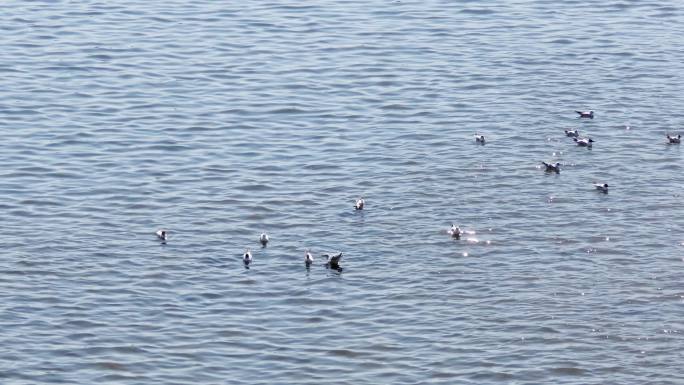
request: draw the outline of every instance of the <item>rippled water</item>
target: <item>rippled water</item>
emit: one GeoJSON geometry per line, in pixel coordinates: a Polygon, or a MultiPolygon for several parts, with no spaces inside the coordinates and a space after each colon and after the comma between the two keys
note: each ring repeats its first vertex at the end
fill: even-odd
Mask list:
{"type": "Polygon", "coordinates": [[[3,136],[0,193],[2,227],[0,269],[0,383],[5,384],[65,383],[138,384],[378,384],[453,383],[466,384],[681,384],[684,338],[682,146],[666,144],[665,133],[683,133],[684,7],[677,2],[609,1],[598,3],[540,1],[277,1],[273,2],[161,1],[53,1],[5,1],[0,26],[0,113],[3,136]],[[597,140],[592,150],[577,147],[562,131],[577,128],[597,140]],[[344,251],[343,272],[324,269],[320,253],[344,251]],[[451,240],[446,232],[453,221],[469,231],[461,240],[451,240]],[[540,161],[562,162],[560,174],[544,173],[540,161]],[[245,270],[240,257],[247,246],[254,250],[254,264],[245,270]],[[153,232],[163,226],[171,231],[167,245],[159,244],[153,232]],[[302,261],[306,247],[318,257],[308,272],[302,261]],[[271,235],[271,245],[261,250],[256,239],[263,230],[271,235]],[[596,119],[579,120],[573,110],[596,110],[596,119]],[[610,183],[608,195],[593,191],[593,181],[610,183]],[[358,196],[366,198],[366,209],[356,213],[351,207],[358,196]],[[487,135],[487,145],[475,145],[474,133],[487,135]]]}

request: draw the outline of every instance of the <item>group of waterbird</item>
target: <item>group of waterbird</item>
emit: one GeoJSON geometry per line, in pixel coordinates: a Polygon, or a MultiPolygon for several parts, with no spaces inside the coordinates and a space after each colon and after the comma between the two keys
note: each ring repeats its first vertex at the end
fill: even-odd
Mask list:
{"type": "MultiPolygon", "coordinates": [[[[572,137],[574,142],[579,146],[582,147],[592,148],[594,141],[591,137],[581,137],[578,129],[570,130],[566,129],[565,133],[567,137],[572,137]]],[[[560,168],[561,164],[559,162],[549,163],[542,161],[542,163],[545,167],[545,171],[550,172],[560,173],[560,168]]],[[[608,189],[609,185],[606,183],[598,183],[594,182],[594,188],[598,191],[604,193],[608,193],[608,189]]],[[[583,118],[594,119],[594,111],[575,111],[579,116],[579,118],[583,118]]],[[[681,135],[673,136],[666,134],[669,144],[679,144],[681,139],[681,135]]]]}
{"type": "MultiPolygon", "coordinates": [[[[327,258],[324,267],[342,272],[342,268],[340,265],[340,261],[342,257],[342,252],[337,253],[326,253],[321,256],[327,258]]],[[[254,259],[250,248],[247,248],[242,256],[242,261],[247,269],[254,259]]],[[[307,269],[313,264],[314,260],[313,254],[310,251],[310,249],[305,249],[304,262],[307,269]]],[[[164,243],[168,240],[168,230],[163,229],[156,230],[156,237],[164,243]]],[[[267,247],[270,239],[267,233],[261,233],[258,239],[263,248],[267,247]]],[[[363,196],[355,201],[354,210],[363,210],[365,203],[363,196]]]]}
{"type": "MultiPolygon", "coordinates": [[[[334,254],[323,254],[322,256],[326,258],[325,266],[328,268],[340,271],[343,270],[339,264],[339,262],[342,256],[342,252],[334,254]]],[[[313,254],[310,252],[310,248],[305,250],[304,261],[305,265],[308,269],[313,264],[314,260],[313,254]]],[[[251,249],[247,248],[243,256],[243,262],[247,268],[253,259],[251,249]]],[[[262,245],[262,247],[266,247],[269,241],[269,237],[265,232],[259,235],[259,241],[262,245]]],[[[363,207],[363,199],[358,199],[355,205],[355,210],[361,210],[363,207]]]]}
{"type": "MultiPolygon", "coordinates": [[[[572,137],[574,141],[578,146],[591,148],[594,140],[588,137],[580,137],[579,130],[567,130],[566,128],[565,133],[567,137],[572,137]]],[[[325,267],[336,270],[341,271],[340,261],[342,257],[342,252],[333,254],[327,253],[321,256],[326,258],[325,267]]],[[[466,232],[454,223],[447,231],[448,235],[455,239],[459,239],[466,232]]],[[[560,173],[561,162],[550,163],[542,161],[546,172],[551,172],[560,173]]],[[[247,248],[242,257],[242,261],[247,269],[254,259],[250,248],[247,248]]],[[[304,262],[307,269],[313,264],[314,258],[309,249],[305,249],[304,262]]],[[[168,231],[160,228],[156,233],[157,237],[164,243],[168,240],[168,231]]],[[[574,111],[579,114],[579,118],[583,118],[594,119],[594,111],[574,111]]],[[[269,244],[269,236],[265,233],[261,233],[258,239],[263,248],[269,244]]],[[[607,183],[594,183],[595,189],[606,194],[609,186],[607,183]]],[[[365,198],[361,197],[355,201],[354,210],[364,210],[365,198]]],[[[679,144],[681,141],[681,135],[673,136],[667,134],[668,143],[673,144],[679,144]]],[[[485,144],[485,136],[481,134],[475,134],[475,140],[477,144],[485,144]]]]}

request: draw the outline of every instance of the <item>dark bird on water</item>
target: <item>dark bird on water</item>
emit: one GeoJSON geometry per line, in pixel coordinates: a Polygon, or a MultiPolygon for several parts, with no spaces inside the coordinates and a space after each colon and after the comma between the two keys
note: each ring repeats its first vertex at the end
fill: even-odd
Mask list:
{"type": "Polygon", "coordinates": [[[456,239],[460,239],[461,234],[463,234],[463,232],[457,225],[453,224],[452,224],[451,228],[447,231],[447,233],[456,239]]]}
{"type": "Polygon", "coordinates": [[[586,118],[593,119],[594,117],[594,112],[592,111],[576,111],[574,112],[578,113],[580,118],[586,118]]]}
{"type": "Polygon", "coordinates": [[[562,165],[558,162],[551,164],[553,163],[548,163],[543,161],[541,162],[545,167],[545,171],[550,172],[554,172],[559,173],[560,171],[560,165],[562,165]]]}
{"type": "Polygon", "coordinates": [[[669,143],[672,144],[680,144],[681,140],[681,135],[679,134],[676,136],[671,136],[668,134],[667,133],[667,138],[669,143]]]}
{"type": "Polygon", "coordinates": [[[594,182],[595,189],[599,191],[604,193],[608,193],[608,184],[606,183],[601,184],[595,183],[594,182]]]}
{"type": "Polygon", "coordinates": [[[565,130],[565,132],[566,136],[571,137],[579,137],[579,132],[576,128],[575,130],[565,130]]]}
{"type": "Polygon", "coordinates": [[[162,229],[156,231],[156,234],[159,239],[165,241],[168,239],[168,234],[166,230],[162,229]]]}
{"type": "Polygon", "coordinates": [[[592,147],[594,140],[590,138],[578,138],[576,137],[572,139],[576,142],[576,143],[578,146],[585,147],[592,147]]]}
{"type": "Polygon", "coordinates": [[[325,266],[332,269],[337,269],[337,270],[341,269],[339,262],[342,257],[342,253],[341,252],[337,254],[323,254],[322,256],[327,258],[327,262],[326,262],[325,266]]]}

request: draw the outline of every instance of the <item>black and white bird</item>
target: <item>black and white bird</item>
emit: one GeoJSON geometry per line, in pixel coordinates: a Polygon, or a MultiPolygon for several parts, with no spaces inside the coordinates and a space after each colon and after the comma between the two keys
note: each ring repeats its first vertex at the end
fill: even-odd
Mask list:
{"type": "Polygon", "coordinates": [[[250,249],[246,249],[245,253],[243,255],[243,261],[245,265],[249,265],[252,261],[252,254],[250,249]]]}
{"type": "Polygon", "coordinates": [[[594,117],[594,112],[592,111],[576,111],[574,112],[578,113],[580,118],[586,118],[593,119],[594,117]]]}
{"type": "Polygon", "coordinates": [[[669,143],[672,144],[680,144],[681,140],[681,134],[679,134],[676,136],[671,136],[668,134],[667,133],[667,138],[669,143]]]}
{"type": "Polygon", "coordinates": [[[543,161],[541,162],[545,167],[545,171],[548,172],[554,172],[559,173],[560,171],[560,165],[562,165],[558,162],[554,163],[548,163],[543,161]]]}
{"type": "Polygon", "coordinates": [[[592,147],[594,140],[590,138],[578,138],[576,137],[572,139],[576,142],[576,143],[578,146],[585,147],[592,147]]]}
{"type": "Polygon", "coordinates": [[[570,137],[574,137],[575,138],[579,137],[579,130],[575,129],[576,130],[565,130],[565,132],[566,136],[570,137]]]}
{"type": "Polygon", "coordinates": [[[327,260],[325,266],[328,268],[335,269],[339,270],[340,268],[339,262],[342,257],[342,252],[335,254],[323,254],[322,256],[327,258],[327,260]]]}
{"type": "Polygon", "coordinates": [[[165,241],[168,239],[168,234],[167,230],[161,229],[160,229],[156,231],[156,234],[159,239],[165,241]]]}
{"type": "Polygon", "coordinates": [[[269,237],[266,233],[262,233],[259,237],[259,241],[262,245],[262,247],[266,247],[269,241],[269,237]]]}
{"type": "Polygon", "coordinates": [[[355,210],[363,210],[365,203],[365,202],[362,196],[361,198],[357,199],[354,206],[355,210]]]}
{"type": "Polygon", "coordinates": [[[309,249],[308,248],[305,252],[305,259],[304,257],[305,264],[308,268],[314,261],[314,259],[309,249]]]}
{"type": "Polygon", "coordinates": [[[606,183],[601,184],[595,183],[594,182],[594,186],[596,190],[604,193],[608,193],[608,184],[606,183]]]}
{"type": "Polygon", "coordinates": [[[453,224],[452,224],[451,228],[446,232],[453,238],[459,239],[461,235],[463,232],[457,225],[453,224]]]}
{"type": "Polygon", "coordinates": [[[485,144],[485,136],[483,135],[477,134],[476,133],[475,138],[476,143],[483,144],[485,144]]]}

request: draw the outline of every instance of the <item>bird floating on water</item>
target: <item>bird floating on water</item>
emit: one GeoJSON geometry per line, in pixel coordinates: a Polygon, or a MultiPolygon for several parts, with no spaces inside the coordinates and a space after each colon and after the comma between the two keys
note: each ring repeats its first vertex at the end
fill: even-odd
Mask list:
{"type": "Polygon", "coordinates": [[[159,239],[165,241],[168,239],[168,234],[167,230],[161,229],[160,229],[156,231],[156,234],[159,239]]]}
{"type": "Polygon", "coordinates": [[[565,130],[565,132],[566,136],[571,137],[579,137],[579,132],[576,128],[575,130],[565,130]]]}
{"type": "Polygon", "coordinates": [[[595,189],[599,191],[604,193],[608,193],[608,184],[606,183],[602,184],[594,183],[595,189]]]}
{"type": "Polygon", "coordinates": [[[252,254],[250,249],[248,248],[243,255],[243,261],[245,265],[249,265],[252,261],[252,254]]]}
{"type": "Polygon", "coordinates": [[[305,252],[305,264],[308,268],[314,261],[314,259],[312,254],[311,254],[309,249],[308,248],[305,252]]]}
{"type": "Polygon", "coordinates": [[[667,133],[667,138],[669,143],[672,144],[680,144],[681,140],[681,134],[679,134],[676,136],[671,136],[668,134],[667,133]]]}
{"type": "Polygon", "coordinates": [[[583,147],[592,147],[594,140],[590,138],[580,138],[574,137],[576,138],[573,138],[577,145],[583,147]]]}
{"type": "Polygon", "coordinates": [[[483,144],[485,144],[485,136],[480,134],[476,134],[475,137],[475,139],[476,143],[483,144]]]}
{"type": "Polygon", "coordinates": [[[269,238],[267,234],[266,233],[262,233],[259,238],[259,241],[262,245],[262,247],[266,247],[269,241],[269,238]]]}
{"type": "Polygon", "coordinates": [[[594,117],[594,111],[576,111],[574,112],[578,113],[580,118],[586,118],[593,119],[594,117]]]}
{"type": "Polygon", "coordinates": [[[458,225],[452,224],[451,228],[447,231],[448,234],[454,238],[459,239],[462,233],[464,232],[457,226],[458,225]]]}
{"type": "Polygon", "coordinates": [[[342,256],[342,252],[339,253],[335,254],[323,254],[322,256],[327,258],[327,262],[326,262],[325,266],[332,269],[336,269],[338,270],[342,268],[339,266],[339,262],[342,256]]]}
{"type": "Polygon", "coordinates": [[[545,171],[550,172],[554,172],[559,173],[560,171],[560,165],[562,165],[558,162],[554,163],[548,163],[543,161],[541,162],[545,167],[545,171]]]}
{"type": "Polygon", "coordinates": [[[365,202],[362,196],[361,198],[357,199],[354,206],[355,210],[363,210],[365,203],[365,202]]]}

